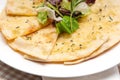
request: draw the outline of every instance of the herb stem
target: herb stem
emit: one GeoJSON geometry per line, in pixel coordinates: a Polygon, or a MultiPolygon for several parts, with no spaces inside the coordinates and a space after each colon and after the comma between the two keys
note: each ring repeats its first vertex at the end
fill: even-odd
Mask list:
{"type": "Polygon", "coordinates": [[[63,16],[56,7],[55,7],[48,2],[47,3],[48,7],[53,8],[51,9],[56,10],[54,11],[58,14],[62,17],[63,17],[63,16]]]}
{"type": "Polygon", "coordinates": [[[71,32],[73,30],[72,27],[73,23],[72,25],[72,20],[73,12],[71,12],[70,17],[70,26],[71,24],[70,28],[71,26],[71,32]]]}

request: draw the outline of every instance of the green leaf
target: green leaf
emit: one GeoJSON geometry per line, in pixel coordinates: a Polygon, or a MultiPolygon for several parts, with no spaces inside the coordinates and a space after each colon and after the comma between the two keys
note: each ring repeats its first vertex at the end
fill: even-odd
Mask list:
{"type": "Polygon", "coordinates": [[[62,33],[65,32],[70,34],[77,30],[79,27],[79,25],[77,21],[73,18],[72,17],[70,21],[70,16],[65,16],[64,15],[63,20],[56,24],[57,30],[58,33],[62,33]],[[71,24],[72,22],[72,26],[71,24]]]}
{"type": "Polygon", "coordinates": [[[69,10],[71,10],[71,2],[67,0],[62,0],[61,5],[62,8],[69,10]]]}
{"type": "MultiPolygon", "coordinates": [[[[84,16],[88,15],[90,12],[89,6],[84,2],[87,0],[71,0],[71,10],[70,21],[72,21],[72,18],[76,11],[77,12],[82,13],[76,16],[73,17],[76,19],[77,19],[84,16]]],[[[73,23],[70,24],[73,25],[73,23]]],[[[71,28],[72,30],[72,27],[71,28]]]]}
{"type": "Polygon", "coordinates": [[[44,25],[46,24],[48,19],[47,16],[47,12],[46,11],[44,12],[39,12],[37,17],[39,22],[44,25]]]}
{"type": "Polygon", "coordinates": [[[65,32],[64,31],[61,26],[61,23],[60,22],[56,24],[56,30],[58,34],[63,33],[61,32],[65,32]]]}
{"type": "Polygon", "coordinates": [[[66,32],[70,34],[72,33],[71,29],[69,23],[70,25],[70,23],[64,20],[63,20],[60,22],[62,27],[63,27],[64,32],[66,32]]]}
{"type": "Polygon", "coordinates": [[[72,28],[72,32],[73,32],[79,28],[79,25],[77,20],[73,18],[72,19],[72,26],[71,24],[72,28]]]}

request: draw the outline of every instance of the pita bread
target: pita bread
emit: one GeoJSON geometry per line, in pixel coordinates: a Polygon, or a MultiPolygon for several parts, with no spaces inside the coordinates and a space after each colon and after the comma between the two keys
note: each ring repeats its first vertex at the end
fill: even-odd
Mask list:
{"type": "Polygon", "coordinates": [[[37,15],[37,11],[35,10],[35,6],[40,4],[43,0],[7,0],[7,4],[6,9],[7,14],[12,15],[18,15],[31,16],[37,15]]]}
{"type": "Polygon", "coordinates": [[[25,53],[27,55],[28,55],[39,58],[39,59],[46,60],[50,54],[53,47],[55,43],[58,36],[58,34],[56,32],[55,26],[54,28],[53,25],[48,25],[50,26],[46,27],[45,28],[38,31],[29,35],[23,37],[19,37],[15,39],[15,40],[8,43],[10,46],[11,47],[15,50],[25,53]]]}
{"type": "Polygon", "coordinates": [[[55,46],[53,48],[52,52],[45,61],[40,59],[37,57],[30,57],[28,56],[24,58],[26,58],[34,61],[49,62],[60,62],[69,61],[85,57],[91,55],[94,51],[100,47],[108,40],[107,36],[105,36],[101,34],[99,34],[97,30],[99,28],[93,29],[94,28],[89,26],[85,26],[87,24],[83,24],[84,26],[85,27],[83,27],[76,32],[71,35],[67,34],[61,34],[61,36],[59,36],[55,46]],[[80,37],[81,38],[76,38],[76,37],[80,37]],[[94,35],[93,33],[94,31],[94,35]]]}
{"type": "Polygon", "coordinates": [[[17,38],[15,37],[26,35],[31,33],[43,27],[43,25],[40,25],[37,19],[37,17],[29,17],[15,16],[10,16],[6,15],[6,14],[3,10],[3,12],[0,19],[0,26],[2,34],[4,35],[7,40],[11,40],[17,38]]]}
{"type": "Polygon", "coordinates": [[[79,59],[71,61],[64,62],[65,65],[70,65],[73,64],[71,65],[76,64],[89,60],[101,55],[102,54],[104,54],[102,53],[110,49],[117,44],[116,42],[118,41],[115,42],[110,40],[104,44],[102,45],[104,46],[102,46],[97,50],[94,52],[89,56],[79,59]],[[116,44],[115,45],[115,43],[116,43],[116,44]]]}
{"type": "Polygon", "coordinates": [[[91,7],[92,14],[91,14],[85,18],[82,18],[80,21],[80,29],[79,29],[74,33],[71,35],[65,34],[61,35],[57,41],[56,45],[53,49],[52,53],[48,58],[48,60],[53,61],[69,61],[77,59],[84,59],[85,57],[89,57],[94,51],[101,47],[102,44],[103,45],[106,40],[103,39],[106,37],[108,37],[112,42],[112,44],[108,43],[109,45],[108,47],[104,48],[104,46],[101,52],[101,50],[99,51],[100,53],[109,48],[115,44],[119,41],[120,41],[119,37],[120,33],[119,29],[120,25],[120,16],[117,14],[120,14],[120,5],[118,4],[120,1],[118,0],[115,1],[111,0],[97,0],[97,1],[94,6],[91,7]],[[80,46],[82,45],[82,47],[80,50],[80,46]],[[71,41],[72,39],[72,43],[71,41]],[[79,34],[81,35],[78,35],[79,34]],[[113,38],[115,39],[112,39],[113,38]]]}
{"type": "MultiPolygon", "coordinates": [[[[119,43],[120,39],[120,35],[119,37],[120,33],[120,25],[119,27],[120,23],[117,27],[116,25],[116,31],[114,32],[110,32],[109,35],[109,40],[105,43],[97,50],[90,55],[90,56],[76,60],[68,62],[64,62],[64,64],[75,64],[88,60],[96,57],[106,51],[114,46],[118,43],[119,43]]],[[[106,35],[108,35],[107,33],[106,35]]]]}
{"type": "Polygon", "coordinates": [[[68,34],[62,34],[58,39],[55,46],[52,51],[51,55],[48,57],[48,61],[68,61],[76,59],[81,58],[88,56],[102,45],[107,39],[107,38],[92,29],[92,27],[88,26],[84,26],[83,28],[83,26],[74,33],[70,35],[68,34]],[[94,35],[93,33],[94,31],[94,35]]]}
{"type": "Polygon", "coordinates": [[[23,55],[24,58],[28,60],[39,62],[48,62],[46,58],[46,60],[38,58],[28,55],[23,55]]]}
{"type": "Polygon", "coordinates": [[[100,9],[104,10],[103,11],[97,14],[96,15],[96,16],[100,15],[99,17],[96,17],[96,20],[95,19],[94,17],[94,21],[92,19],[90,22],[92,26],[92,22],[93,24],[94,22],[95,21],[97,22],[98,22],[97,18],[99,19],[100,18],[103,16],[105,16],[105,17],[103,20],[102,18],[100,22],[99,20],[99,25],[101,23],[102,25],[101,24],[102,28],[102,32],[100,33],[103,33],[107,36],[109,36],[109,40],[105,43],[97,50],[90,55],[90,56],[76,60],[68,62],[63,63],[66,64],[74,64],[82,62],[93,58],[101,54],[107,50],[111,48],[115,45],[120,41],[120,15],[117,14],[120,14],[119,8],[120,10],[120,5],[118,4],[120,1],[118,0],[115,1],[111,0],[105,0],[107,1],[103,0],[97,0],[96,4],[93,6],[93,12],[94,10],[99,11],[100,9]],[[104,7],[105,5],[107,6],[106,9],[102,9],[101,7],[104,7]],[[112,16],[111,19],[112,17],[112,22],[111,20],[109,21],[110,16],[112,16]],[[105,26],[102,26],[103,24],[105,26]],[[99,5],[100,4],[102,5],[99,5]],[[96,6],[98,7],[95,7],[96,6]],[[109,20],[106,20],[107,19],[109,20]],[[106,22],[107,21],[109,22],[106,22]]]}
{"type": "Polygon", "coordinates": [[[29,35],[21,37],[18,37],[14,40],[9,42],[10,47],[14,48],[13,49],[24,53],[25,55],[24,57],[30,60],[44,62],[62,62],[65,64],[75,64],[92,58],[99,55],[103,52],[107,50],[120,41],[120,15],[117,14],[120,14],[120,5],[117,3],[120,3],[120,1],[118,0],[112,1],[114,0],[97,0],[95,4],[92,6],[91,7],[91,14],[81,19],[79,23],[80,27],[77,31],[70,35],[70,34],[63,33],[58,38],[58,35],[56,32],[55,28],[50,25],[52,27],[47,27],[29,35]]]}

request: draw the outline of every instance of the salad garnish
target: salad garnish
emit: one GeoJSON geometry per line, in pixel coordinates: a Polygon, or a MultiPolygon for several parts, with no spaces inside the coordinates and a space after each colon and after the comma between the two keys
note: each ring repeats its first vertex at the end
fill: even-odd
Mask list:
{"type": "Polygon", "coordinates": [[[89,14],[90,12],[90,7],[89,7],[90,5],[95,3],[95,0],[46,0],[37,7],[38,14],[37,18],[38,16],[38,21],[42,24],[44,24],[42,25],[46,24],[48,19],[52,19],[53,20],[56,27],[57,32],[60,34],[60,33],[64,33],[65,32],[70,34],[76,31],[79,27],[78,19],[89,14]]]}

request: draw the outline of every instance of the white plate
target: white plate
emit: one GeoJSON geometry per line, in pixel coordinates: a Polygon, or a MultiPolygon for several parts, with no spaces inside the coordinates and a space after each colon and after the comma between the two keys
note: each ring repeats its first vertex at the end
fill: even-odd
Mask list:
{"type": "MultiPolygon", "coordinates": [[[[75,65],[66,66],[61,64],[62,65],[58,64],[45,64],[37,63],[26,60],[20,55],[16,52],[15,52],[7,45],[5,41],[2,37],[0,33],[0,60],[5,63],[12,67],[25,72],[41,76],[56,77],[76,77],[83,76],[96,73],[103,71],[112,67],[116,65],[120,62],[120,44],[115,47],[108,52],[105,53],[105,54],[98,57],[94,59],[87,61],[86,62],[75,65]]],[[[5,6],[6,0],[0,0],[0,9],[1,9],[5,6]]]]}

